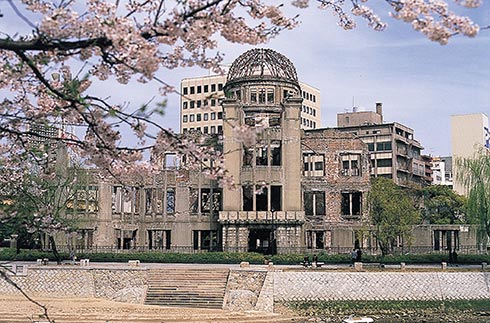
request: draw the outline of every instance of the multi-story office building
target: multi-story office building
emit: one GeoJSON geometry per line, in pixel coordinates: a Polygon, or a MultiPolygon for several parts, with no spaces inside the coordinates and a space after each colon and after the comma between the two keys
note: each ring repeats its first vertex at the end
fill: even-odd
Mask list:
{"type": "Polygon", "coordinates": [[[430,162],[421,156],[421,151],[423,148],[419,142],[414,139],[414,131],[410,128],[397,122],[387,123],[383,123],[382,104],[376,102],[376,111],[358,111],[354,108],[352,112],[341,113],[337,115],[337,128],[339,131],[352,133],[362,140],[368,147],[371,158],[371,175],[375,177],[381,176],[393,179],[396,184],[401,185],[405,185],[412,182],[424,185],[430,184],[431,181],[430,172],[425,168],[430,167],[430,162]]]}
{"type": "Polygon", "coordinates": [[[487,115],[480,113],[474,113],[476,114],[455,115],[451,116],[451,141],[452,155],[453,173],[455,178],[453,188],[458,194],[466,194],[464,187],[458,182],[457,167],[457,162],[458,158],[470,158],[482,150],[486,150],[490,148],[489,124],[487,115]]]}
{"type": "MultiPolygon", "coordinates": [[[[226,96],[223,87],[227,80],[227,74],[223,75],[212,75],[193,78],[186,78],[181,81],[181,96],[180,109],[181,113],[180,126],[181,134],[190,130],[197,130],[205,134],[222,133],[223,125],[223,111],[220,102],[226,96]]],[[[321,127],[321,112],[320,91],[317,89],[305,83],[300,82],[301,94],[303,100],[301,108],[301,118],[300,120],[302,129],[315,129],[321,127]]],[[[267,102],[267,97],[268,93],[262,92],[256,94],[258,102],[267,102]]]]}
{"type": "Polygon", "coordinates": [[[446,185],[452,188],[453,186],[452,163],[452,157],[432,157],[433,185],[446,185]]]}

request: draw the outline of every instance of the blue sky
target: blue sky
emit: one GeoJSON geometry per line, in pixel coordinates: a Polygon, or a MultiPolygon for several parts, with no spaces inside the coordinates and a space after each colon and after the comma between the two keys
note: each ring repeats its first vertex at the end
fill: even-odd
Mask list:
{"type": "MultiPolygon", "coordinates": [[[[410,25],[397,21],[387,16],[389,7],[382,2],[375,2],[379,5],[375,10],[389,26],[384,32],[375,32],[358,19],[358,28],[347,32],[336,25],[336,20],[330,11],[317,9],[314,5],[300,12],[301,25],[291,31],[285,31],[262,47],[271,48],[287,56],[296,67],[300,80],[320,89],[322,104],[322,127],[335,127],[336,114],[352,108],[352,103],[364,110],[374,110],[375,102],[382,102],[385,122],[397,121],[414,129],[416,138],[425,148],[424,153],[436,156],[450,154],[450,115],[481,112],[489,114],[490,110],[490,30],[483,31],[474,39],[459,36],[453,37],[446,46],[431,42],[422,35],[412,30],[410,25]]],[[[157,93],[158,84],[131,84],[127,86],[121,86],[112,82],[97,85],[95,91],[118,102],[125,101],[137,106],[153,97],[155,102],[164,100],[157,93]]],[[[178,89],[181,78],[207,75],[206,70],[192,68],[188,69],[162,70],[157,75],[178,89]]],[[[177,130],[179,126],[179,95],[169,95],[165,117],[160,121],[164,126],[177,130]]],[[[470,16],[481,26],[490,26],[490,3],[488,0],[481,8],[470,10],[456,7],[457,11],[470,16]]],[[[225,55],[225,63],[230,63],[242,53],[253,47],[222,42],[217,49],[225,55]]],[[[23,28],[10,21],[11,14],[5,1],[1,1],[0,5],[4,18],[0,18],[0,31],[5,32],[19,31],[23,28]]]]}
{"type": "MultiPolygon", "coordinates": [[[[330,12],[311,7],[301,13],[302,24],[294,30],[286,31],[262,47],[271,48],[287,56],[296,67],[300,80],[320,89],[322,104],[322,127],[333,127],[336,123],[336,114],[352,108],[352,101],[363,110],[375,110],[375,102],[383,102],[384,120],[401,122],[415,130],[415,137],[425,148],[424,153],[436,156],[450,154],[450,115],[480,112],[490,113],[490,30],[483,31],[474,39],[459,36],[453,37],[448,45],[443,46],[428,40],[422,35],[412,30],[410,25],[397,21],[387,16],[388,6],[381,6],[378,12],[389,25],[384,32],[377,32],[365,26],[362,21],[358,21],[358,28],[347,32],[336,25],[335,19],[330,12]]],[[[240,54],[251,47],[223,43],[218,49],[226,54],[225,62],[230,63],[240,54]]],[[[473,11],[463,9],[459,11],[470,13],[480,25],[490,25],[490,7],[488,1],[484,6],[473,11]]],[[[186,70],[177,72],[171,76],[177,86],[180,78],[206,75],[206,71],[186,70]]],[[[169,98],[168,123],[178,128],[178,120],[173,123],[174,114],[169,109],[178,106],[178,99],[169,98]]]]}

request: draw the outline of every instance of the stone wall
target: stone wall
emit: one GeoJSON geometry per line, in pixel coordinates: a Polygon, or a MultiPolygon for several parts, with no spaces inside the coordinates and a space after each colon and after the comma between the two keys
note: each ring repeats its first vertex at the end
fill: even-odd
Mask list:
{"type": "MultiPolygon", "coordinates": [[[[224,309],[234,311],[255,310],[273,312],[273,302],[296,301],[363,300],[415,300],[490,299],[490,272],[366,272],[278,271],[252,268],[234,269],[230,271],[224,299],[224,309]]],[[[27,275],[8,275],[24,291],[34,297],[94,297],[130,303],[143,303],[148,285],[148,271],[145,267],[131,268],[123,266],[119,268],[87,268],[60,266],[32,266],[27,271],[27,275]]],[[[15,288],[4,279],[0,279],[0,294],[20,294],[15,288]]]]}
{"type": "Polygon", "coordinates": [[[490,299],[490,272],[410,272],[404,273],[394,272],[277,272],[274,275],[274,301],[281,301],[360,300],[439,300],[462,299],[490,299]]]}
{"type": "Polygon", "coordinates": [[[224,302],[224,309],[234,311],[253,310],[256,306],[266,278],[267,272],[263,270],[232,270],[229,275],[226,290],[224,302]]]}
{"type": "MultiPolygon", "coordinates": [[[[91,268],[49,266],[31,266],[25,275],[9,275],[10,279],[29,295],[36,297],[78,297],[82,298],[93,297],[132,303],[143,303],[145,298],[147,286],[147,270],[143,268],[99,269],[91,268]]],[[[16,288],[3,279],[0,279],[0,292],[4,294],[21,294],[16,288]]]]}

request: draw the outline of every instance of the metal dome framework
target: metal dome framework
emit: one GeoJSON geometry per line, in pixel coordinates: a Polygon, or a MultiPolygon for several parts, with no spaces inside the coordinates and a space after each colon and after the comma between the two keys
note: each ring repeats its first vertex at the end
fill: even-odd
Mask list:
{"type": "Polygon", "coordinates": [[[252,49],[239,56],[233,63],[228,73],[227,82],[234,81],[240,79],[244,79],[256,77],[267,77],[280,79],[284,79],[291,82],[298,83],[298,79],[295,67],[287,57],[271,49],[252,49]]]}

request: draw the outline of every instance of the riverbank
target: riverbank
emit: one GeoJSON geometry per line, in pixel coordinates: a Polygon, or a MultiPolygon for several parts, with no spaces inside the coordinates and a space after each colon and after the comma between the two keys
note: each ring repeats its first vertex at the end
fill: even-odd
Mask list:
{"type": "Polygon", "coordinates": [[[314,302],[310,301],[301,301],[283,302],[275,304],[275,310],[281,313],[306,318],[305,322],[321,323],[334,322],[341,322],[342,318],[353,314],[372,317],[378,323],[398,322],[422,323],[420,322],[434,323],[438,322],[483,323],[490,322],[490,299],[485,299],[481,300],[461,300],[439,301],[318,301],[314,302]]]}

